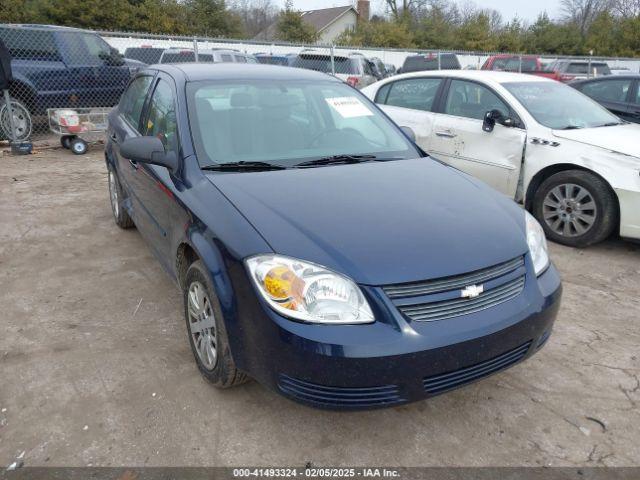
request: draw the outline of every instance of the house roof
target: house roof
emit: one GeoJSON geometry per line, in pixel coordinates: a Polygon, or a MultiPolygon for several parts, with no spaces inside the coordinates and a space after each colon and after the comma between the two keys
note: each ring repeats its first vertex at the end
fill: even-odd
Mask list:
{"type": "Polygon", "coordinates": [[[345,6],[341,7],[337,7],[306,11],[302,12],[302,17],[305,22],[311,25],[319,32],[320,32],[346,13],[352,9],[356,14],[357,12],[353,6],[345,6]]]}
{"type": "MultiPolygon", "coordinates": [[[[322,9],[303,11],[301,15],[304,21],[315,28],[316,31],[321,32],[330,25],[348,12],[352,11],[357,14],[357,10],[352,6],[344,6],[342,7],[335,7],[322,9]]],[[[274,22],[261,32],[253,39],[258,40],[272,40],[276,38],[277,32],[277,22],[274,22]]]]}

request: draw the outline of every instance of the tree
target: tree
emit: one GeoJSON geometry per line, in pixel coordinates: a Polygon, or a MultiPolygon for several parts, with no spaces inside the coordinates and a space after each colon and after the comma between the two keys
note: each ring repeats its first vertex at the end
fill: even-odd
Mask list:
{"type": "Polygon", "coordinates": [[[427,0],[383,0],[387,10],[391,15],[394,21],[409,21],[414,14],[419,10],[425,7],[430,2],[427,0]]]}
{"type": "Polygon", "coordinates": [[[286,1],[285,8],[280,14],[277,23],[277,38],[282,41],[306,43],[315,43],[318,38],[318,34],[314,27],[304,21],[301,16],[300,12],[294,10],[292,6],[291,0],[286,1]]]}
{"type": "Polygon", "coordinates": [[[561,6],[568,22],[573,23],[578,27],[581,37],[585,38],[592,23],[601,13],[610,11],[612,6],[612,0],[561,0],[561,6]]]}
{"type": "Polygon", "coordinates": [[[240,18],[243,24],[243,28],[248,37],[252,38],[267,28],[278,19],[278,10],[274,5],[272,0],[236,0],[231,6],[231,10],[235,12],[240,18]]]}
{"type": "Polygon", "coordinates": [[[337,40],[337,44],[351,46],[375,46],[385,48],[411,48],[415,47],[414,38],[405,22],[392,22],[384,20],[373,20],[369,22],[360,22],[355,30],[343,33],[337,40]]]}
{"type": "Polygon", "coordinates": [[[228,11],[225,0],[188,0],[184,3],[189,12],[189,19],[190,31],[196,34],[210,36],[240,37],[242,34],[241,22],[239,17],[234,13],[228,11]]]}

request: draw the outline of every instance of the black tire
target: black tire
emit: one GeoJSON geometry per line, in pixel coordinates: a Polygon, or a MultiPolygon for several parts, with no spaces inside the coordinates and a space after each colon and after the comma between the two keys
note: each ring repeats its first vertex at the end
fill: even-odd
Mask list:
{"type": "Polygon", "coordinates": [[[248,379],[247,375],[237,369],[233,360],[230,349],[228,339],[220,305],[211,281],[201,260],[197,260],[189,266],[183,284],[184,312],[189,342],[199,370],[206,379],[218,388],[225,389],[245,383],[248,379]],[[203,286],[210,305],[215,327],[216,348],[217,354],[215,363],[210,369],[203,363],[196,348],[191,328],[191,321],[189,311],[189,293],[192,286],[196,284],[203,286]]]}
{"type": "Polygon", "coordinates": [[[108,169],[108,180],[110,200],[115,223],[122,229],[128,229],[135,226],[133,221],[126,210],[123,208],[122,204],[125,197],[115,170],[110,167],[108,169]]]}
{"type": "Polygon", "coordinates": [[[61,146],[66,149],[70,149],[71,147],[71,142],[77,137],[74,135],[62,135],[60,139],[61,146]]]}
{"type": "MultiPolygon", "coordinates": [[[[574,247],[584,247],[598,243],[610,236],[613,230],[619,223],[617,202],[614,193],[607,182],[592,173],[580,170],[569,170],[557,173],[544,180],[535,193],[532,206],[533,214],[542,226],[548,239],[558,243],[574,247]],[[567,189],[569,185],[576,186],[589,194],[579,203],[572,203],[574,209],[576,205],[583,210],[562,210],[563,214],[572,213],[579,215],[583,214],[594,217],[591,224],[581,222],[580,227],[587,230],[581,233],[571,224],[568,233],[559,232],[560,227],[552,228],[557,220],[555,213],[558,209],[550,204],[545,205],[545,200],[550,194],[552,203],[557,196],[553,196],[552,191],[558,192],[558,188],[567,195],[567,189]],[[596,205],[592,210],[591,205],[596,205]]],[[[570,187],[574,193],[578,188],[570,187]]],[[[567,223],[563,221],[562,226],[567,223]]]]}
{"type": "Polygon", "coordinates": [[[86,153],[88,149],[88,144],[83,139],[79,138],[74,138],[70,143],[70,148],[72,152],[73,153],[77,155],[82,155],[86,153]]]}

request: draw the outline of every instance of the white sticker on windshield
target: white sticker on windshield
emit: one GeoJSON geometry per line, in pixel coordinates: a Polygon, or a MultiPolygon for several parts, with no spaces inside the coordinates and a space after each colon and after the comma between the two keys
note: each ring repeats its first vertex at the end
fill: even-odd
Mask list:
{"type": "Polygon", "coordinates": [[[350,96],[352,97],[342,97],[326,98],[326,102],[344,118],[351,118],[367,116],[372,116],[375,114],[366,107],[358,98],[350,96]]]}

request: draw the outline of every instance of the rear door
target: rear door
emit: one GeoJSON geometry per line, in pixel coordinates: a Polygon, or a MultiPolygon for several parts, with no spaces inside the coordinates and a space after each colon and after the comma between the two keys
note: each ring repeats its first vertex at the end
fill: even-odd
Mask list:
{"type": "Polygon", "coordinates": [[[583,93],[597,101],[613,113],[623,119],[627,120],[631,120],[630,103],[632,99],[633,89],[633,79],[629,78],[605,78],[592,81],[576,86],[583,93]]]}
{"type": "Polygon", "coordinates": [[[410,128],[415,132],[416,142],[423,150],[430,152],[435,116],[433,109],[438,93],[441,89],[443,84],[442,78],[436,77],[419,77],[399,80],[388,83],[379,89],[375,100],[390,117],[400,126],[405,126],[410,128]]]}
{"type": "Polygon", "coordinates": [[[125,191],[126,201],[125,206],[138,227],[142,232],[146,227],[146,217],[139,214],[142,207],[139,202],[137,193],[135,189],[136,178],[138,171],[138,164],[121,156],[120,151],[120,145],[127,139],[141,135],[142,127],[142,116],[154,77],[150,75],[142,75],[137,77],[132,81],[123,95],[118,108],[114,110],[110,116],[108,132],[110,139],[109,144],[113,150],[113,154],[117,163],[118,178],[125,191]]]}
{"type": "Polygon", "coordinates": [[[454,79],[448,81],[436,115],[428,151],[436,157],[480,179],[499,191],[513,197],[515,196],[526,139],[526,132],[516,114],[502,98],[488,86],[474,81],[454,79]],[[503,116],[513,118],[517,127],[507,127],[497,123],[492,132],[485,132],[482,127],[485,114],[492,110],[499,110],[503,116]]]}

